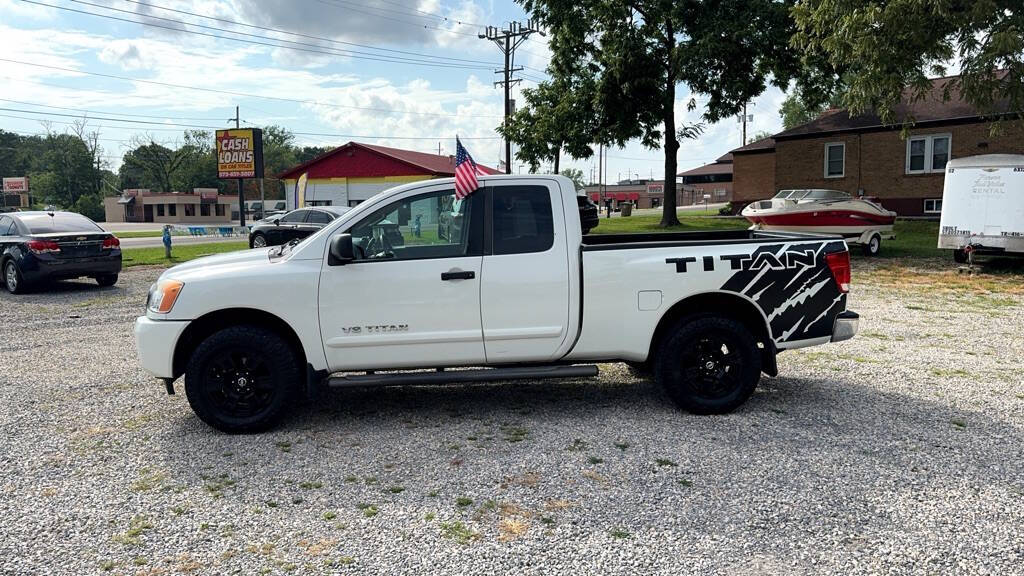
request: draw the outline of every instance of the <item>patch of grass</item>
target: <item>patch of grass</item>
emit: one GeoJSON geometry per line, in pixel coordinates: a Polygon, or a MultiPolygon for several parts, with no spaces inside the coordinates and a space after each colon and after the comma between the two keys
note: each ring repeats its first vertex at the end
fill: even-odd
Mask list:
{"type": "Polygon", "coordinates": [[[372,476],[364,478],[364,483],[367,485],[376,485],[378,481],[378,480],[375,476],[372,476]]]}
{"type": "Polygon", "coordinates": [[[692,481],[686,478],[680,478],[677,482],[679,483],[678,484],[684,487],[692,487],[693,485],[692,481]]]}
{"type": "Polygon", "coordinates": [[[387,489],[387,491],[393,494],[397,494],[401,493],[405,491],[405,488],[402,486],[392,486],[387,489]]]}
{"type": "Polygon", "coordinates": [[[663,458],[659,458],[654,461],[660,467],[677,467],[678,465],[677,463],[671,460],[663,458]]]}
{"type": "Polygon", "coordinates": [[[158,238],[162,236],[162,230],[143,230],[141,231],[126,231],[116,232],[112,233],[119,239],[130,238],[147,238],[156,237],[158,238]]]}
{"type": "Polygon", "coordinates": [[[223,473],[215,477],[204,477],[204,488],[213,498],[218,499],[223,497],[225,489],[232,487],[236,484],[236,481],[230,478],[227,473],[223,473]]]}
{"type": "Polygon", "coordinates": [[[498,527],[499,537],[499,541],[503,542],[507,542],[515,540],[525,535],[528,531],[529,525],[523,520],[516,518],[504,518],[499,521],[498,527]]]}
{"type": "Polygon", "coordinates": [[[333,511],[328,511],[323,514],[323,519],[329,521],[333,520],[337,517],[337,513],[333,511]]]}
{"type": "Polygon", "coordinates": [[[443,537],[457,541],[463,544],[467,543],[471,540],[477,538],[478,534],[459,521],[449,523],[441,523],[441,533],[443,537]]]}
{"type": "Polygon", "coordinates": [[[575,438],[566,450],[576,452],[582,452],[588,450],[588,444],[583,440],[579,438],[575,438]]]}
{"type": "Polygon", "coordinates": [[[141,536],[153,529],[153,524],[144,517],[140,516],[135,516],[130,521],[128,530],[120,534],[114,536],[113,540],[118,543],[128,546],[138,546],[141,542],[141,536]]]}
{"type": "Polygon", "coordinates": [[[297,505],[301,504],[305,501],[304,500],[301,496],[296,496],[292,498],[292,504],[297,505]]]}
{"type": "Polygon", "coordinates": [[[276,501],[266,501],[265,504],[270,508],[277,508],[280,504],[276,501]]]}
{"type": "Polygon", "coordinates": [[[528,429],[512,426],[507,426],[502,428],[502,432],[506,441],[510,443],[517,443],[526,439],[529,433],[528,429]]]}
{"type": "Polygon", "coordinates": [[[611,530],[609,534],[614,538],[619,539],[627,539],[631,537],[631,534],[626,529],[616,528],[611,530]]]}
{"type": "Polygon", "coordinates": [[[285,441],[276,441],[275,444],[281,452],[288,453],[291,451],[292,446],[291,442],[285,441]]]}
{"type": "Polygon", "coordinates": [[[751,224],[743,218],[720,218],[709,215],[695,215],[682,212],[677,212],[681,225],[676,227],[666,228],[660,227],[661,213],[641,215],[626,217],[601,218],[599,225],[590,233],[595,234],[615,234],[649,232],[674,232],[712,230],[724,230],[747,229],[751,224]]]}
{"type": "Polygon", "coordinates": [[[967,425],[966,421],[959,418],[955,418],[950,421],[953,426],[960,430],[966,429],[967,425]]]}
{"type": "Polygon", "coordinates": [[[129,486],[132,492],[148,492],[161,485],[167,476],[165,472],[161,471],[143,471],[143,475],[129,486]]]}
{"type": "Polygon", "coordinates": [[[180,505],[177,505],[173,507],[172,506],[171,510],[174,514],[179,516],[183,514],[188,511],[188,507],[180,505]]]}
{"type": "Polygon", "coordinates": [[[318,481],[305,481],[300,483],[299,487],[306,490],[318,489],[322,488],[323,485],[321,481],[317,480],[318,481]]]}
{"type": "Polygon", "coordinates": [[[230,242],[180,245],[172,247],[172,258],[168,260],[164,256],[164,246],[144,248],[122,248],[122,264],[124,268],[143,265],[159,265],[170,266],[195,259],[204,256],[248,249],[248,241],[234,241],[230,242]]]}
{"type": "Polygon", "coordinates": [[[600,464],[604,462],[602,458],[596,457],[591,455],[588,459],[589,464],[594,465],[600,464]]]}
{"type": "Polygon", "coordinates": [[[437,497],[438,495],[438,491],[436,490],[431,490],[428,494],[429,497],[437,497]]]}
{"type": "Polygon", "coordinates": [[[932,374],[939,377],[967,377],[971,375],[967,370],[961,369],[955,369],[951,370],[932,368],[931,371],[932,374]]]}
{"type": "Polygon", "coordinates": [[[620,451],[624,451],[628,449],[630,446],[630,444],[625,442],[615,442],[614,446],[620,450],[620,451]]]}
{"type": "Polygon", "coordinates": [[[541,523],[550,526],[555,524],[555,520],[554,519],[550,517],[545,516],[540,518],[541,523]]]}
{"type": "Polygon", "coordinates": [[[100,567],[102,571],[112,571],[116,566],[116,561],[108,560],[101,563],[100,567]]]}
{"type": "Polygon", "coordinates": [[[424,519],[427,521],[432,521],[436,518],[436,514],[433,512],[429,512],[425,514],[424,519]]]}
{"type": "Polygon", "coordinates": [[[361,503],[356,506],[363,512],[365,517],[369,518],[373,517],[377,515],[379,511],[375,505],[366,503],[361,503]]]}
{"type": "Polygon", "coordinates": [[[467,507],[473,504],[473,500],[467,497],[458,497],[456,500],[456,505],[461,508],[467,507]]]}

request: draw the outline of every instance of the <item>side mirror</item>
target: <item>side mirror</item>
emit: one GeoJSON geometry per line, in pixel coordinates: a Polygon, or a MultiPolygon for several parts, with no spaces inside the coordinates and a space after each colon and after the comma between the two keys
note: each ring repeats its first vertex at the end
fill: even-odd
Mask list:
{"type": "Polygon", "coordinates": [[[352,238],[350,234],[345,233],[334,236],[330,241],[329,254],[329,260],[328,264],[332,266],[344,265],[355,260],[352,238]]]}
{"type": "Polygon", "coordinates": [[[273,219],[275,226],[280,226],[280,222],[281,218],[280,217],[273,219]]]}

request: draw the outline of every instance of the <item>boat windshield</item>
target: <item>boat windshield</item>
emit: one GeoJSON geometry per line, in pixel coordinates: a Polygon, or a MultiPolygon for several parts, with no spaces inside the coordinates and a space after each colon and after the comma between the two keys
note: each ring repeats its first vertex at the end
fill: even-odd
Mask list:
{"type": "Polygon", "coordinates": [[[779,199],[785,199],[798,201],[803,200],[826,200],[845,199],[849,198],[849,194],[836,190],[812,189],[808,190],[781,190],[773,197],[779,199]]]}

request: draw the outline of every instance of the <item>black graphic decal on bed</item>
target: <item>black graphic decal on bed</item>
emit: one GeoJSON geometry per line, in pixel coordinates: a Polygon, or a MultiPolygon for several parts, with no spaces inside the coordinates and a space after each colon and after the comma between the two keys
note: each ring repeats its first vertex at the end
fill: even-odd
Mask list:
{"type": "Polygon", "coordinates": [[[814,242],[808,243],[763,245],[751,254],[736,258],[735,273],[722,285],[722,290],[744,294],[756,302],[767,315],[774,339],[777,343],[830,336],[836,316],[845,309],[846,295],[840,292],[826,263],[823,254],[843,247],[840,242],[814,242]],[[813,253],[814,259],[808,259],[809,253],[813,253]]]}

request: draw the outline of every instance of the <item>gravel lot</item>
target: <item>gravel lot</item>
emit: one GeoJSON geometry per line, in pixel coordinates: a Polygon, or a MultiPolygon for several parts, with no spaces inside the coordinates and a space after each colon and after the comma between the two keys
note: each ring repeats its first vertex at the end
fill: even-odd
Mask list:
{"type": "Polygon", "coordinates": [[[61,284],[55,291],[16,297],[0,292],[0,491],[0,574],[338,573],[697,574],[1022,574],[1024,564],[1024,295],[946,292],[856,279],[850,307],[862,314],[861,336],[850,342],[780,355],[780,378],[765,378],[754,398],[738,412],[725,417],[696,417],[677,412],[654,384],[633,378],[621,365],[605,365],[598,381],[337,391],[293,414],[283,429],[260,436],[232,437],[214,432],[194,418],[183,395],[169,396],[137,367],[130,327],[158,270],[132,269],[110,290],[85,282],[61,284]]]}

